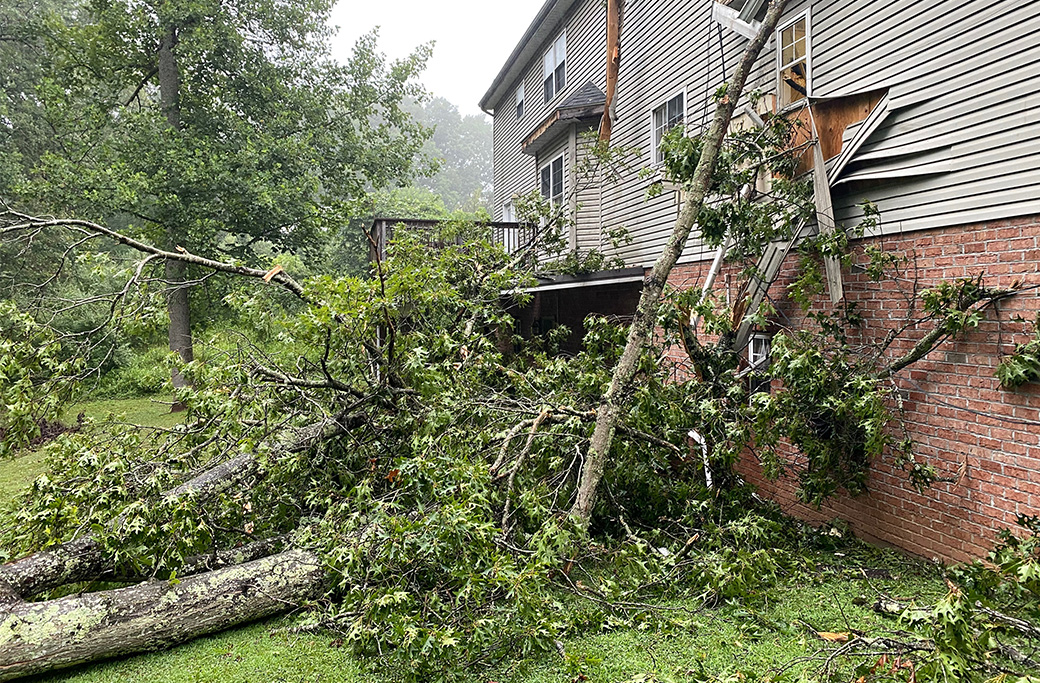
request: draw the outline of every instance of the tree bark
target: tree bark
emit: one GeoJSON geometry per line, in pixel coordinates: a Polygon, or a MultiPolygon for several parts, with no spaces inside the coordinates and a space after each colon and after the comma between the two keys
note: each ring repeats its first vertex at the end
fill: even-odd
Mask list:
{"type": "Polygon", "coordinates": [[[318,556],[305,550],[291,550],[267,558],[214,571],[176,582],[153,581],[126,588],[35,603],[16,603],[0,614],[0,681],[7,680],[102,659],[161,648],[286,611],[315,596],[325,576],[318,556]]]}
{"type": "Polygon", "coordinates": [[[723,98],[719,102],[710,128],[703,138],[702,152],[682,209],[666,247],[645,280],[636,313],[630,326],[626,347],[614,370],[611,382],[603,396],[597,412],[597,420],[580,476],[576,498],[570,514],[582,528],[588,528],[600,481],[603,475],[619,417],[629,404],[639,358],[653,332],[659,300],[670,273],[682,253],[711,185],[720,150],[735,108],[750,72],[761,51],[773,33],[788,0],[771,0],[767,14],[757,34],[747,46],[723,98]]]}
{"type": "MultiPolygon", "coordinates": [[[[187,363],[193,361],[193,345],[190,316],[189,293],[187,282],[187,263],[167,260],[165,266],[165,277],[168,288],[167,303],[170,322],[169,329],[169,349],[178,354],[182,362],[187,363]]],[[[176,131],[181,130],[180,93],[180,77],[174,49],[177,43],[177,30],[171,27],[164,35],[159,46],[157,71],[159,80],[160,103],[169,127],[176,131]]],[[[166,224],[167,246],[171,251],[182,247],[186,237],[180,227],[173,224],[166,224]]],[[[173,369],[171,378],[174,387],[178,389],[188,385],[188,381],[178,369],[173,369]]]]}

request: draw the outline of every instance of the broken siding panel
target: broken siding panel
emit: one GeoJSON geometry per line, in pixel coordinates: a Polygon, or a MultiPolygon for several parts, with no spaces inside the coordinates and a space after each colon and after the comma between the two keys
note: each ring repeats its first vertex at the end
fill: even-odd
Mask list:
{"type": "Polygon", "coordinates": [[[1035,121],[1035,113],[1040,106],[1040,48],[1034,36],[1040,28],[1040,3],[974,2],[958,5],[958,12],[942,17],[936,30],[945,35],[959,37],[946,47],[949,57],[927,63],[935,49],[918,50],[905,64],[904,75],[911,80],[893,85],[891,92],[894,111],[865,144],[849,169],[849,176],[863,178],[902,177],[898,179],[843,185],[837,213],[848,225],[860,218],[858,202],[867,197],[879,204],[885,231],[911,230],[1003,219],[1037,212],[1036,184],[1040,184],[1040,126],[1035,121]],[[985,21],[988,12],[998,12],[999,21],[985,21]]]}
{"type": "MultiPolygon", "coordinates": [[[[1040,132],[1030,123],[1031,113],[1036,111],[1040,60],[1040,3],[973,0],[922,0],[912,3],[890,0],[851,3],[838,0],[817,0],[812,3],[812,92],[818,98],[866,91],[881,85],[888,87],[892,107],[848,167],[848,173],[903,174],[899,181],[876,180],[841,184],[833,197],[839,220],[856,220],[856,203],[867,197],[879,202],[885,223],[907,229],[1036,213],[1036,202],[1026,190],[1038,181],[1033,151],[1040,146],[1040,132]]],[[[710,3],[700,0],[649,0],[628,5],[623,32],[623,57],[616,104],[618,117],[612,143],[639,150],[637,168],[649,165],[652,110],[680,91],[685,92],[686,124],[695,129],[708,123],[714,108],[712,94],[723,79],[723,60],[729,77],[747,40],[710,22],[710,3]]],[[[631,172],[617,185],[601,187],[600,208],[604,230],[625,225],[635,239],[623,252],[630,265],[649,265],[657,257],[671,230],[679,209],[674,192],[646,199],[648,181],[631,172]]],[[[754,67],[748,88],[775,91],[775,39],[765,49],[754,67]]],[[[536,64],[527,86],[529,103],[540,104],[541,64],[536,64]]],[[[712,256],[692,240],[683,261],[712,256]]],[[[602,75],[602,30],[590,59],[602,75]]],[[[810,4],[805,0],[791,5],[784,20],[797,16],[810,4]]],[[[568,60],[576,41],[568,31],[568,60]]],[[[569,87],[581,87],[576,79],[568,69],[569,87]]],[[[526,120],[532,128],[543,111],[526,120]]],[[[582,212],[581,221],[598,218],[582,212]]]]}
{"type": "Polygon", "coordinates": [[[602,89],[605,83],[605,8],[600,0],[586,0],[580,2],[564,22],[550,33],[550,41],[555,40],[565,29],[567,34],[566,71],[566,85],[548,104],[544,100],[542,55],[548,44],[539,49],[536,56],[524,71],[525,99],[525,115],[517,121],[515,109],[516,84],[512,85],[502,100],[494,105],[494,138],[495,218],[500,218],[502,205],[512,196],[525,194],[538,188],[537,168],[534,158],[522,152],[522,140],[568,97],[590,81],[602,89]]]}

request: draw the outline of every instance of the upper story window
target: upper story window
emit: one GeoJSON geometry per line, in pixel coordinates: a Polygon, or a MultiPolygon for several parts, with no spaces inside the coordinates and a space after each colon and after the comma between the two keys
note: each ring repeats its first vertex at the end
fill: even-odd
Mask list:
{"type": "Polygon", "coordinates": [[[548,200],[554,207],[562,205],[564,194],[564,156],[561,154],[540,169],[540,185],[542,197],[548,200]]]}
{"type": "Polygon", "coordinates": [[[524,112],[525,88],[524,83],[521,81],[516,91],[516,111],[517,119],[523,118],[524,112]]]}
{"type": "Polygon", "coordinates": [[[684,94],[680,93],[653,110],[653,162],[657,164],[663,163],[664,159],[661,144],[666,133],[674,127],[683,123],[685,110],[685,99],[684,94]]]}
{"type": "Polygon", "coordinates": [[[516,216],[515,207],[512,200],[507,200],[503,206],[502,213],[502,222],[516,222],[516,216]]]}
{"type": "Polygon", "coordinates": [[[566,52],[566,33],[560,35],[545,54],[543,60],[543,77],[545,101],[549,102],[557,94],[564,89],[566,82],[565,70],[566,52]]]}
{"type": "Polygon", "coordinates": [[[810,80],[810,39],[808,14],[804,14],[778,29],[777,34],[778,56],[778,104],[782,108],[806,98],[809,92],[810,80]]]}

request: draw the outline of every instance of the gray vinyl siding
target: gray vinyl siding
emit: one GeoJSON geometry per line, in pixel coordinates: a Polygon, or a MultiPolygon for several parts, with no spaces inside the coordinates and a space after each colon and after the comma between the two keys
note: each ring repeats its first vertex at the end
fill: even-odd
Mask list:
{"type": "MultiPolygon", "coordinates": [[[[687,127],[695,130],[708,124],[714,108],[712,97],[719,85],[732,74],[746,40],[730,31],[720,31],[711,19],[710,4],[702,0],[652,0],[628,4],[623,31],[623,50],[616,105],[618,118],[612,144],[638,150],[636,158],[641,168],[652,164],[652,111],[680,92],[685,93],[687,127]]],[[[626,228],[633,241],[621,252],[630,266],[650,266],[663,248],[678,216],[680,196],[676,191],[666,191],[655,197],[647,197],[647,191],[654,179],[641,178],[633,171],[622,183],[604,190],[604,229],[626,228]]],[[[773,77],[773,56],[760,59],[752,74],[749,87],[765,89],[766,80],[773,77]]],[[[706,257],[709,251],[692,238],[684,253],[683,260],[695,260],[706,257]]]]}
{"type": "MultiPolygon", "coordinates": [[[[905,231],[974,223],[1040,213],[1040,69],[1040,3],[1011,0],[802,0],[790,4],[784,22],[810,10],[811,42],[811,94],[820,99],[884,90],[888,93],[888,113],[841,173],[833,190],[836,217],[848,226],[859,220],[861,201],[869,199],[879,206],[885,231],[905,231]]],[[[638,170],[651,164],[652,110],[679,92],[686,93],[686,126],[696,132],[708,123],[713,109],[712,94],[732,73],[748,40],[711,21],[711,0],[643,0],[627,4],[622,37],[622,58],[616,103],[617,119],[611,144],[635,150],[633,169],[618,184],[602,184],[597,197],[587,190],[579,204],[577,239],[582,247],[610,228],[625,227],[634,240],[621,252],[630,266],[649,266],[664,246],[678,213],[678,193],[669,190],[655,197],[646,196],[651,180],[639,177],[638,170]]],[[[603,87],[604,17],[602,0],[579,1],[568,32],[568,91],[591,79],[570,67],[571,55],[584,54],[578,43],[583,35],[596,46],[582,58],[595,83],[603,87]]],[[[508,195],[535,179],[530,160],[509,166],[520,151],[499,148],[507,133],[500,130],[496,116],[496,193],[501,188],[496,210],[508,195]]],[[[773,39],[757,61],[747,87],[769,93],[776,91],[776,47],[773,39]]],[[[541,103],[541,61],[531,67],[526,80],[530,113],[525,118],[525,134],[549,112],[541,103]]],[[[683,260],[710,258],[708,251],[691,239],[683,260]]]]}
{"type": "MultiPolygon", "coordinates": [[[[601,1],[586,1],[578,3],[565,22],[552,32],[550,40],[555,40],[565,28],[567,34],[566,75],[566,87],[547,104],[544,100],[542,55],[550,44],[543,45],[538,52],[538,56],[525,70],[523,78],[525,86],[525,113],[523,119],[517,120],[515,110],[516,83],[511,86],[506,97],[494,106],[493,130],[494,142],[494,168],[495,218],[500,219],[503,205],[513,196],[526,194],[538,188],[537,166],[534,157],[523,153],[521,146],[524,139],[569,96],[590,81],[602,90],[605,86],[605,7],[601,1]]],[[[539,155],[543,160],[548,152],[544,150],[539,155]]],[[[563,138],[553,145],[565,144],[563,138]]]]}
{"type": "MultiPolygon", "coordinates": [[[[874,3],[890,7],[891,18],[880,26],[886,30],[885,41],[874,35],[854,55],[874,50],[873,59],[846,57],[839,68],[863,70],[868,84],[882,83],[889,89],[892,111],[850,163],[847,175],[862,174],[868,179],[840,185],[835,195],[836,218],[848,225],[860,219],[860,203],[868,198],[879,206],[885,232],[906,231],[974,223],[1040,213],[1040,127],[1035,114],[1040,105],[1040,3],[933,0],[912,4],[930,19],[924,26],[907,18],[901,3],[874,3]],[[869,179],[870,173],[896,177],[869,179]]],[[[826,83],[838,93],[860,85],[845,76],[826,83]]],[[[868,7],[845,19],[866,29],[871,14],[868,7]]]]}
{"type": "Polygon", "coordinates": [[[589,136],[598,129],[575,130],[577,157],[573,175],[576,198],[575,230],[577,248],[582,251],[595,250],[604,251],[609,244],[602,231],[602,195],[603,187],[602,174],[591,153],[591,148],[595,146],[596,138],[589,136]]]}

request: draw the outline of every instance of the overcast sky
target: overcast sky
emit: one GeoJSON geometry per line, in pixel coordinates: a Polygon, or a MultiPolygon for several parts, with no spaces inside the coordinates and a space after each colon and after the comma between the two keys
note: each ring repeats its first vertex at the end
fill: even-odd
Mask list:
{"type": "Polygon", "coordinates": [[[332,13],[332,23],[341,29],[334,43],[334,53],[341,62],[346,60],[356,39],[376,26],[380,26],[378,46],[391,58],[407,57],[419,44],[435,41],[434,52],[422,79],[431,94],[449,99],[464,114],[480,113],[478,103],[545,0],[513,0],[509,2],[478,0],[339,0],[332,13]]]}

